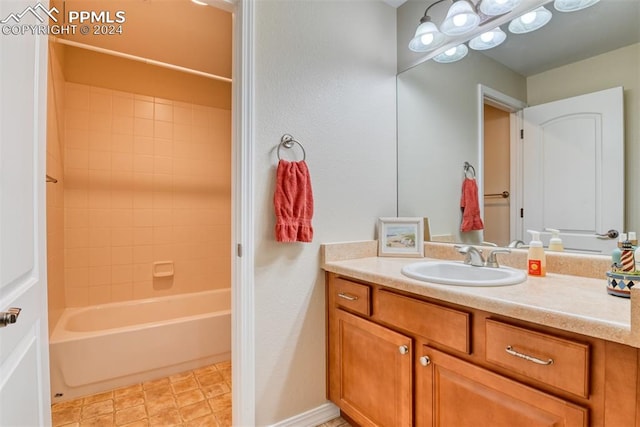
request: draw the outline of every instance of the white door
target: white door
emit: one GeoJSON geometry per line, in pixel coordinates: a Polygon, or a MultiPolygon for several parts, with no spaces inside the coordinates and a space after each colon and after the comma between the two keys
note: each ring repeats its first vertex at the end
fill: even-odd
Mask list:
{"type": "MultiPolygon", "coordinates": [[[[528,229],[542,231],[546,228],[559,229],[566,249],[609,254],[618,241],[597,236],[613,229],[622,232],[624,216],[624,170],[623,87],[618,87],[532,107],[524,109],[523,203],[525,242],[531,239],[525,234],[528,229]]],[[[542,242],[548,243],[549,233],[545,233],[542,242]]]]}
{"type": "MultiPolygon", "coordinates": [[[[49,377],[45,241],[45,161],[47,38],[43,36],[5,34],[4,29],[0,35],[0,313],[16,306],[22,309],[16,323],[0,328],[0,426],[46,426],[51,424],[49,377]]],[[[7,21],[1,27],[40,23],[35,14],[43,11],[34,7],[39,3],[0,0],[0,21],[7,21]],[[19,15],[29,7],[33,8],[21,17],[19,15]],[[14,18],[7,19],[11,14],[16,14],[14,18]]],[[[47,8],[45,0],[40,7],[47,8]]]]}

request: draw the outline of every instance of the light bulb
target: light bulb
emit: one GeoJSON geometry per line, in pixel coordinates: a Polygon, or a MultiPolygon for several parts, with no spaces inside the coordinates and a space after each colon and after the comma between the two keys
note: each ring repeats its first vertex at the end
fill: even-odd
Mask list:
{"type": "Polygon", "coordinates": [[[530,24],[535,21],[537,13],[536,11],[532,11],[521,16],[521,21],[525,24],[530,24]]]}
{"type": "Polygon", "coordinates": [[[482,33],[480,37],[482,41],[486,43],[491,42],[494,38],[494,32],[493,31],[482,33]]]}
{"type": "Polygon", "coordinates": [[[467,18],[466,14],[459,14],[453,17],[453,22],[455,26],[460,27],[464,26],[467,22],[467,18]]]}
{"type": "Polygon", "coordinates": [[[456,52],[457,51],[457,47],[452,47],[454,48],[451,48],[446,51],[445,50],[445,55],[449,56],[453,56],[456,52]]]}
{"type": "Polygon", "coordinates": [[[422,35],[420,38],[421,43],[426,46],[430,45],[433,41],[434,40],[434,36],[432,33],[429,33],[422,35]]]}

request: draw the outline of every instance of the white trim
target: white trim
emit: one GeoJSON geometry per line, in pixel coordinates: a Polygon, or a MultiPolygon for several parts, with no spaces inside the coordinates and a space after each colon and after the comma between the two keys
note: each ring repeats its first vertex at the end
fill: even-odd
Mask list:
{"type": "MultiPolygon", "coordinates": [[[[526,103],[482,84],[478,84],[478,159],[479,164],[476,166],[478,186],[482,194],[484,190],[484,103],[510,113],[510,195],[510,240],[522,239],[522,221],[519,215],[519,210],[518,206],[522,206],[522,149],[519,136],[522,125],[522,110],[527,107],[526,103]]],[[[481,216],[484,216],[484,198],[480,198],[480,204],[481,216]]]]}
{"type": "Polygon", "coordinates": [[[243,426],[255,426],[255,387],[254,254],[254,173],[253,161],[254,49],[254,0],[241,0],[236,3],[234,17],[233,58],[233,102],[232,106],[233,126],[233,173],[232,192],[233,196],[232,219],[232,250],[235,255],[232,268],[232,403],[232,416],[234,425],[243,426]],[[241,257],[238,250],[242,246],[241,257]]]}
{"type": "Polygon", "coordinates": [[[305,412],[271,425],[270,427],[314,427],[336,418],[340,415],[340,411],[338,407],[332,403],[328,402],[311,410],[305,412]]]}

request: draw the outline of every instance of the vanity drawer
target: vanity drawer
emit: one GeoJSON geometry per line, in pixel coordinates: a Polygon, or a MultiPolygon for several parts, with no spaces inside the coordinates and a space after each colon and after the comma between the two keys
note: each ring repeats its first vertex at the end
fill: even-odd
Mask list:
{"type": "Polygon", "coordinates": [[[336,278],[333,282],[333,289],[335,305],[367,316],[371,315],[370,290],[370,286],[350,281],[340,278],[336,278]]]}
{"type": "Polygon", "coordinates": [[[439,344],[464,353],[470,354],[470,314],[456,310],[386,291],[380,289],[374,300],[374,316],[379,320],[388,324],[393,325],[426,338],[431,342],[439,344]]]}
{"type": "Polygon", "coordinates": [[[517,327],[487,318],[486,323],[486,361],[582,397],[588,398],[589,393],[589,349],[588,345],[517,327]]]}

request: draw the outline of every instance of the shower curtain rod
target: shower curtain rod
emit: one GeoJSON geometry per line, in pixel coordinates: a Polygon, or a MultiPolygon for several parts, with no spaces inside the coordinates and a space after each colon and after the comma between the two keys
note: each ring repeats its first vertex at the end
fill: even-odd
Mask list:
{"type": "Polygon", "coordinates": [[[225,77],[188,68],[134,55],[124,53],[108,49],[102,48],[57,37],[50,37],[49,40],[55,43],[76,47],[100,53],[132,60],[144,63],[195,75],[220,81],[231,83],[233,79],[225,77]]]}

